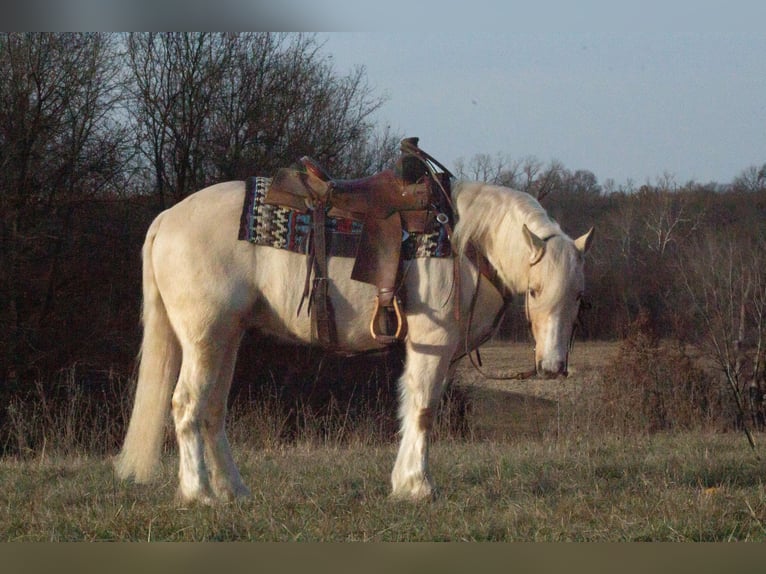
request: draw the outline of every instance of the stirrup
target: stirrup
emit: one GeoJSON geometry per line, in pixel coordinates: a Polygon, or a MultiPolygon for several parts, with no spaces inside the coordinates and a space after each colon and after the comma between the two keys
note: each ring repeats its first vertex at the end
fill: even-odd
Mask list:
{"type": "Polygon", "coordinates": [[[383,344],[391,344],[400,340],[406,336],[407,330],[407,325],[406,316],[402,313],[399,298],[395,296],[391,299],[391,303],[387,305],[381,305],[380,300],[380,294],[375,297],[375,305],[370,323],[370,332],[374,340],[383,344]],[[395,328],[390,324],[394,321],[390,319],[396,319],[395,328]],[[390,334],[392,330],[394,333],[390,334]]]}

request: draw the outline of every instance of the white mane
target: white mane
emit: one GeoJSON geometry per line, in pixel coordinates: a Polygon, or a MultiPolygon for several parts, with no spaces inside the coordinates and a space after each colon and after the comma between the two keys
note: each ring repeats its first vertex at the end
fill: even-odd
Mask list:
{"type": "Polygon", "coordinates": [[[453,201],[456,208],[458,222],[455,228],[453,242],[458,254],[462,257],[470,241],[482,251],[501,275],[508,286],[519,293],[525,288],[528,265],[523,264],[522,259],[528,259],[528,251],[518,248],[525,243],[519,239],[524,224],[539,237],[566,236],[557,223],[551,219],[536,199],[527,193],[509,188],[476,182],[459,182],[454,186],[453,201]],[[509,252],[512,246],[516,246],[516,253],[509,252]]]}

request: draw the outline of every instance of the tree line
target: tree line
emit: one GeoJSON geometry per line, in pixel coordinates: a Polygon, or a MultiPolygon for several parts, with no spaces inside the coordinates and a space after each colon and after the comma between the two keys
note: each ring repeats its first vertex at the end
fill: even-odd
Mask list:
{"type": "MultiPolygon", "coordinates": [[[[363,67],[340,76],[313,36],[304,34],[246,33],[23,34],[0,33],[0,384],[7,393],[76,364],[130,375],[140,340],[140,247],[149,222],[160,211],[210,183],[271,172],[308,153],[333,172],[350,177],[375,173],[395,156],[401,136],[375,124],[373,114],[385,102],[368,87],[363,67]]],[[[701,345],[745,395],[753,384],[763,388],[766,317],[765,239],[766,213],[766,165],[747,167],[732,183],[678,183],[668,174],[642,186],[600,181],[587,169],[570,170],[558,162],[480,154],[455,161],[456,176],[512,186],[536,195],[563,227],[575,236],[595,224],[597,236],[588,261],[588,307],[580,336],[607,339],[625,337],[637,320],[655,336],[701,345]]],[[[505,323],[503,336],[519,339],[528,337],[520,304],[505,323]]]]}

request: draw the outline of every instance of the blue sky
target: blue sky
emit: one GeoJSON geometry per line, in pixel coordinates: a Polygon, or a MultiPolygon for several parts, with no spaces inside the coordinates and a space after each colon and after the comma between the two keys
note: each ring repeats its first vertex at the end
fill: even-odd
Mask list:
{"type": "Polygon", "coordinates": [[[559,160],[569,169],[590,169],[602,183],[609,177],[619,184],[630,180],[639,185],[669,173],[681,184],[689,180],[729,182],[748,166],[766,164],[766,31],[719,30],[712,22],[703,30],[596,31],[586,32],[555,30],[550,33],[520,22],[505,31],[443,31],[438,26],[400,32],[372,31],[318,34],[339,73],[345,73],[355,66],[364,66],[370,87],[388,99],[375,118],[401,134],[420,136],[422,147],[450,167],[458,157],[467,160],[479,153],[506,155],[512,159],[534,156],[543,161],[559,160]]]}
{"type": "Polygon", "coordinates": [[[513,160],[533,156],[544,162],[559,160],[569,169],[590,169],[602,183],[610,177],[620,185],[630,179],[638,185],[668,174],[682,184],[689,180],[729,182],[749,166],[766,164],[766,3],[761,0],[435,0],[279,0],[219,0],[213,4],[200,0],[137,0],[128,6],[115,0],[34,0],[3,11],[8,29],[274,30],[316,32],[340,74],[362,65],[376,94],[389,98],[375,118],[401,134],[420,136],[422,147],[450,167],[459,157],[468,160],[476,154],[502,154],[513,160]]]}

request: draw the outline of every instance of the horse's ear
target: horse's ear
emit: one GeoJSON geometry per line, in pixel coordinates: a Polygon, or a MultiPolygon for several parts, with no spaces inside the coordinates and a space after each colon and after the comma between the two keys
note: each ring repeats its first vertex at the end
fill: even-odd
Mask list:
{"type": "Polygon", "coordinates": [[[540,261],[544,254],[546,245],[544,241],[528,229],[528,227],[524,223],[522,229],[525,241],[530,251],[530,257],[529,262],[531,267],[540,261]]]}
{"type": "Polygon", "coordinates": [[[590,248],[592,241],[594,233],[594,227],[591,227],[585,234],[575,240],[575,245],[579,252],[584,255],[590,248]]]}

